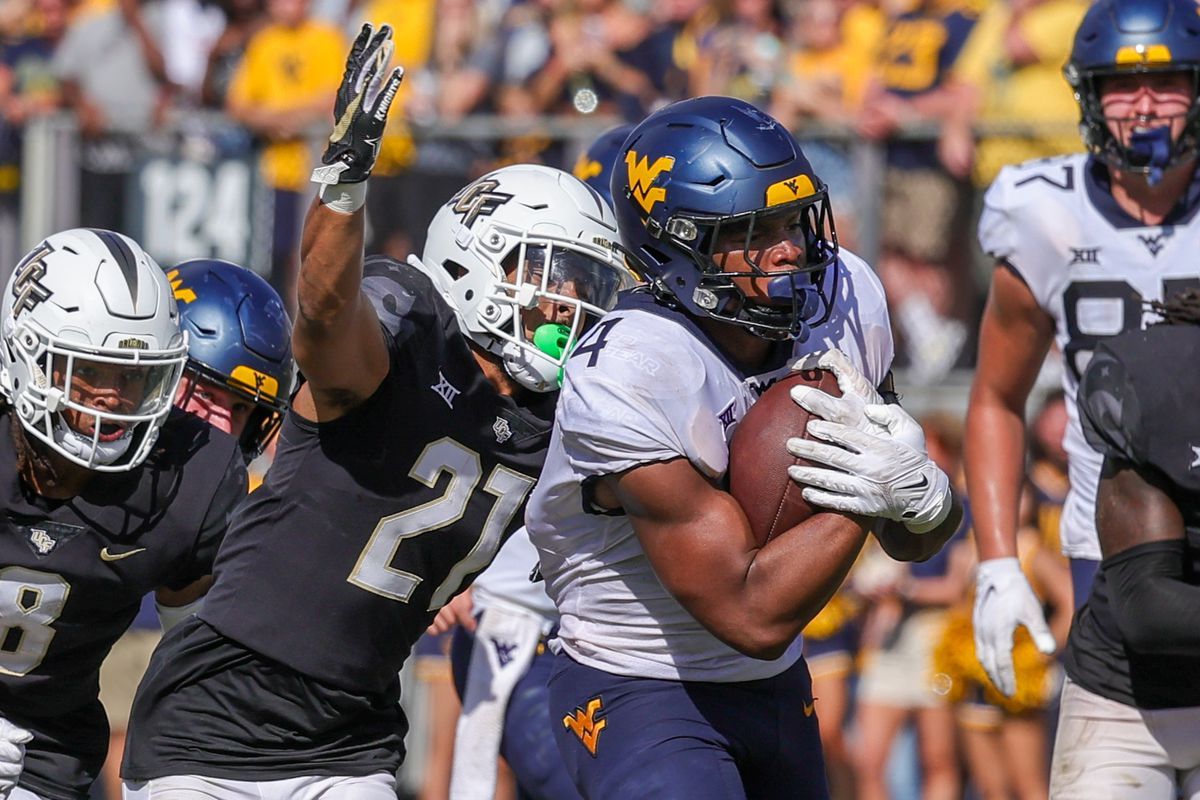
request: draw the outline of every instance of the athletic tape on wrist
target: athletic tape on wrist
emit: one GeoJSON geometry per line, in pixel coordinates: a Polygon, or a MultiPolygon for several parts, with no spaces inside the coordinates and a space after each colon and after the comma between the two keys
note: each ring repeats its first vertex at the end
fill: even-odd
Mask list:
{"type": "Polygon", "coordinates": [[[365,181],[356,183],[323,184],[319,191],[319,197],[322,204],[331,210],[343,214],[351,214],[364,206],[367,192],[367,183],[365,181]]]}

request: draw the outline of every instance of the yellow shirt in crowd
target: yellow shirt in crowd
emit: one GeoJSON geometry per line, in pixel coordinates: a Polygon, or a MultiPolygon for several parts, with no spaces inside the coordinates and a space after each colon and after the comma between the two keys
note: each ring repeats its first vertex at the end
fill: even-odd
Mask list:
{"type": "MultiPolygon", "coordinates": [[[[328,98],[331,115],[333,98],[341,79],[348,46],[341,33],[334,27],[310,20],[293,29],[271,24],[253,37],[236,71],[229,90],[229,101],[266,110],[283,111],[305,107],[328,98]]],[[[299,191],[306,189],[314,157],[308,140],[300,138],[271,142],[261,157],[260,166],[264,179],[272,188],[299,191]]]]}
{"type": "MultiPolygon", "coordinates": [[[[437,0],[371,0],[363,10],[363,18],[378,26],[385,23],[392,26],[394,33],[394,49],[392,66],[402,66],[410,77],[428,62],[434,35],[437,0]]],[[[404,110],[412,88],[411,81],[406,76],[389,112],[389,119],[373,173],[379,176],[395,175],[411,163],[415,156],[415,147],[411,134],[404,121],[404,110]]]]}
{"type": "Polygon", "coordinates": [[[1020,122],[1055,124],[1061,129],[1059,133],[1035,137],[987,137],[978,146],[974,175],[977,185],[988,185],[1004,165],[1081,150],[1082,144],[1072,125],[1078,122],[1079,110],[1070,88],[1062,74],[1062,68],[1068,59],[1075,31],[1088,7],[1088,0],[1048,0],[1025,12],[1017,24],[1022,35],[1037,55],[1037,62],[1014,68],[1005,54],[1004,38],[1012,17],[1008,3],[993,3],[977,23],[954,67],[954,77],[978,87],[985,98],[980,121],[1004,123],[1020,122]]]}

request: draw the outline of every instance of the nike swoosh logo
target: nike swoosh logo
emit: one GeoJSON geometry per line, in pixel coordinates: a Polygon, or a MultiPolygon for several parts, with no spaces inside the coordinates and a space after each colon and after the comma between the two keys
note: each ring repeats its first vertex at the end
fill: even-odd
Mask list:
{"type": "Polygon", "coordinates": [[[145,551],[148,548],[139,548],[129,551],[121,553],[113,553],[109,551],[108,547],[103,547],[100,552],[100,556],[103,561],[110,562],[121,560],[145,551]]]}
{"type": "Polygon", "coordinates": [[[815,708],[815,700],[812,702],[804,703],[803,707],[803,711],[806,718],[812,716],[814,712],[815,708]]]}
{"type": "Polygon", "coordinates": [[[919,482],[913,484],[908,486],[898,487],[898,489],[903,491],[912,490],[918,490],[926,488],[929,484],[928,476],[922,475],[919,482]]]}

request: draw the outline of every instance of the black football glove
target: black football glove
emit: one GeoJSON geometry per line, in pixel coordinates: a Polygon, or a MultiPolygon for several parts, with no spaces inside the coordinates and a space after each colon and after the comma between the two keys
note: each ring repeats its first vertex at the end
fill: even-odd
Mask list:
{"type": "Polygon", "coordinates": [[[311,181],[322,184],[357,183],[367,179],[374,165],[390,107],[395,97],[403,76],[403,70],[398,67],[385,77],[384,71],[391,58],[393,47],[391,26],[384,25],[376,32],[368,22],[362,28],[350,50],[341,84],[338,90],[334,111],[335,127],[329,138],[329,143],[322,157],[323,165],[313,170],[311,181]]]}

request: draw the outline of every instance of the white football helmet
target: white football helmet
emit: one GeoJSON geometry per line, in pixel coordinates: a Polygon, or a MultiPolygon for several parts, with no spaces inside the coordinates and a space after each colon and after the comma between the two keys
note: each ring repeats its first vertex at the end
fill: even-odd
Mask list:
{"type": "Polygon", "coordinates": [[[26,432],[69,460],[94,471],[115,472],[132,470],[146,458],[169,411],[187,358],[186,335],[180,330],[177,304],[165,272],[136,242],[120,234],[102,230],[73,229],[50,236],[20,261],[8,281],[0,307],[0,387],[26,432]]]}
{"type": "Polygon", "coordinates": [[[561,369],[585,326],[603,315],[616,301],[618,291],[635,282],[617,248],[616,220],[610,207],[595,191],[566,172],[538,165],[517,165],[500,168],[467,185],[439,210],[429,227],[423,257],[410,256],[409,263],[426,273],[456,314],[462,332],[486,350],[500,357],[512,378],[526,388],[540,392],[556,391],[561,369]]]}

